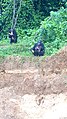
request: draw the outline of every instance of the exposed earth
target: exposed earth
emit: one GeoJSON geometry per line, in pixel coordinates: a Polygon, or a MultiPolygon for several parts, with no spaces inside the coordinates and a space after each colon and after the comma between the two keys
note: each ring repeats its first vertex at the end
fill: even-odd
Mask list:
{"type": "Polygon", "coordinates": [[[1,62],[0,65],[0,119],[67,119],[67,47],[64,47],[64,48],[54,55],[46,58],[44,57],[31,57],[33,58],[25,57],[18,57],[20,56],[14,57],[15,56],[8,57],[1,62]]]}

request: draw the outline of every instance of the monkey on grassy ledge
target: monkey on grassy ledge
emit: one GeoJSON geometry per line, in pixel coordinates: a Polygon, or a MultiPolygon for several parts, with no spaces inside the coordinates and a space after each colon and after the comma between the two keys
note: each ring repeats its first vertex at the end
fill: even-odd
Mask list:
{"type": "Polygon", "coordinates": [[[40,39],[38,42],[34,44],[33,48],[31,48],[31,52],[32,52],[34,56],[44,56],[45,50],[45,48],[43,43],[40,39]]]}
{"type": "Polygon", "coordinates": [[[9,32],[10,44],[15,43],[17,43],[17,34],[15,29],[11,28],[10,30],[9,28],[9,32]]]}

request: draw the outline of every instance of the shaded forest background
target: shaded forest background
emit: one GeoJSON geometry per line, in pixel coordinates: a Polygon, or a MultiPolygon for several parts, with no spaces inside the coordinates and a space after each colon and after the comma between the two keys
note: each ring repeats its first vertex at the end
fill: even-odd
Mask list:
{"type": "MultiPolygon", "coordinates": [[[[18,36],[18,43],[11,46],[9,43],[8,33],[8,29],[10,28],[12,24],[13,12],[14,1],[12,0],[1,0],[0,3],[0,54],[1,56],[16,55],[30,56],[32,55],[29,49],[34,45],[34,43],[38,41],[38,40],[42,40],[45,46],[46,50],[45,56],[46,55],[50,55],[56,53],[58,50],[59,49],[64,46],[67,45],[67,4],[66,0],[22,0],[20,11],[18,15],[17,23],[16,25],[16,29],[18,36]],[[2,47],[2,46],[6,46],[7,47],[2,47]]],[[[16,2],[16,16],[20,5],[20,0],[15,0],[16,2]]]]}

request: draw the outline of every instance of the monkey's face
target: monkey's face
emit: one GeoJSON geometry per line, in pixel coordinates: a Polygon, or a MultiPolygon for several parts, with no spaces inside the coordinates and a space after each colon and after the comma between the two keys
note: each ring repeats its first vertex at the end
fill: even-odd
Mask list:
{"type": "Polygon", "coordinates": [[[11,31],[10,35],[14,36],[13,35],[13,32],[11,31]]]}
{"type": "Polygon", "coordinates": [[[36,48],[35,46],[35,51],[40,52],[41,50],[41,46],[39,44],[36,48]]]}
{"type": "Polygon", "coordinates": [[[13,36],[14,35],[13,30],[14,29],[10,29],[9,34],[9,35],[13,36]]]}

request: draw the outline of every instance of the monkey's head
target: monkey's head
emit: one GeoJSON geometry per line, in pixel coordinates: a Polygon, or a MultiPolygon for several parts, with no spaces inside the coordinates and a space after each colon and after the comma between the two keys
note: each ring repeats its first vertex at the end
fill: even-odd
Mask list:
{"type": "Polygon", "coordinates": [[[40,46],[42,42],[40,39],[38,42],[38,46],[40,46]]]}

